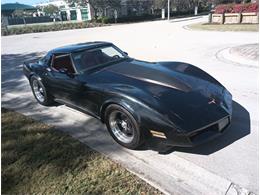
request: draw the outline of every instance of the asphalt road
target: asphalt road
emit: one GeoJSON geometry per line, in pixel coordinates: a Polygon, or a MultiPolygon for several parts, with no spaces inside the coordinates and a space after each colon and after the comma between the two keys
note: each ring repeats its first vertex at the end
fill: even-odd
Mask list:
{"type": "MultiPolygon", "coordinates": [[[[216,56],[219,51],[231,47],[246,44],[258,43],[258,32],[227,32],[195,31],[184,29],[183,26],[195,22],[206,20],[206,18],[199,18],[190,20],[159,21],[95,28],[30,34],[2,37],[2,105],[19,111],[25,114],[57,126],[83,142],[117,160],[130,169],[134,167],[141,176],[150,173],[142,166],[138,172],[138,164],[132,162],[142,162],[144,166],[153,164],[153,174],[145,178],[155,183],[167,192],[171,192],[170,188],[176,187],[174,183],[168,182],[171,178],[179,183],[184,189],[188,188],[190,182],[194,183],[201,170],[232,182],[253,192],[258,194],[258,121],[259,116],[258,105],[258,68],[220,61],[216,56]],[[32,95],[27,80],[22,76],[21,64],[24,60],[33,58],[53,48],[72,43],[92,41],[111,41],[123,50],[127,51],[130,56],[139,59],[150,61],[183,61],[196,65],[212,75],[223,84],[233,94],[234,104],[233,124],[225,135],[211,142],[192,149],[178,148],[172,148],[164,154],[159,154],[158,150],[164,149],[155,145],[139,151],[126,150],[114,143],[107,134],[103,125],[96,120],[90,117],[72,110],[64,106],[46,108],[37,104],[32,95]],[[173,172],[173,163],[183,162],[187,163],[187,167],[195,167],[193,180],[189,181],[188,177],[182,181],[177,178],[183,173],[173,172]],[[168,178],[156,178],[156,171],[161,174],[167,173],[168,178]],[[164,185],[159,181],[165,179],[164,185]]],[[[201,193],[198,182],[196,195],[201,193]]]]}

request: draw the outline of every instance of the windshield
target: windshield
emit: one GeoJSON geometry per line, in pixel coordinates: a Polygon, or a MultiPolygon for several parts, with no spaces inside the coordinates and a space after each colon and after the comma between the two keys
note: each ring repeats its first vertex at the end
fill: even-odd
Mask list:
{"type": "Polygon", "coordinates": [[[116,62],[121,60],[127,58],[127,57],[124,53],[120,51],[116,48],[112,46],[107,46],[105,47],[97,48],[89,50],[86,50],[81,52],[73,53],[72,56],[74,63],[75,66],[78,72],[82,72],[84,71],[98,66],[107,64],[112,62],[116,62]]]}
{"type": "Polygon", "coordinates": [[[51,57],[51,53],[50,52],[48,53],[43,57],[39,59],[38,64],[41,65],[48,65],[50,61],[51,57]]]}
{"type": "Polygon", "coordinates": [[[38,62],[39,65],[45,65],[47,63],[47,59],[45,55],[44,57],[41,58],[38,62]]]}

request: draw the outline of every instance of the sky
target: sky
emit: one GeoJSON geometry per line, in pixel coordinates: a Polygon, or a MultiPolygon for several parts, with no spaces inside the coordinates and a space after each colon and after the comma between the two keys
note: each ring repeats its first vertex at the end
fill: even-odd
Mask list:
{"type": "Polygon", "coordinates": [[[1,4],[8,3],[16,3],[17,2],[22,4],[33,5],[37,3],[44,2],[48,1],[46,0],[1,0],[1,4]]]}

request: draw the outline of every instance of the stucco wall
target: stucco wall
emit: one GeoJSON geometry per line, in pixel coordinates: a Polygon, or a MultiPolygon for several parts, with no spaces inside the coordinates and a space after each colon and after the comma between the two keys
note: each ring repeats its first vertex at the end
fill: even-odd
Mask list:
{"type": "Polygon", "coordinates": [[[224,14],[212,14],[211,18],[211,22],[214,23],[227,24],[244,23],[252,23],[254,24],[259,23],[259,15],[256,13],[228,13],[224,14]]]}

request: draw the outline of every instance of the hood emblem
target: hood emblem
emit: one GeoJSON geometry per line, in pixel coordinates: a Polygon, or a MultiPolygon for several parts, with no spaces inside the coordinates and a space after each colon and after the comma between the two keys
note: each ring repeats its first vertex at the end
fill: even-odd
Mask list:
{"type": "Polygon", "coordinates": [[[216,104],[216,100],[213,98],[207,103],[210,104],[216,104]]]}

